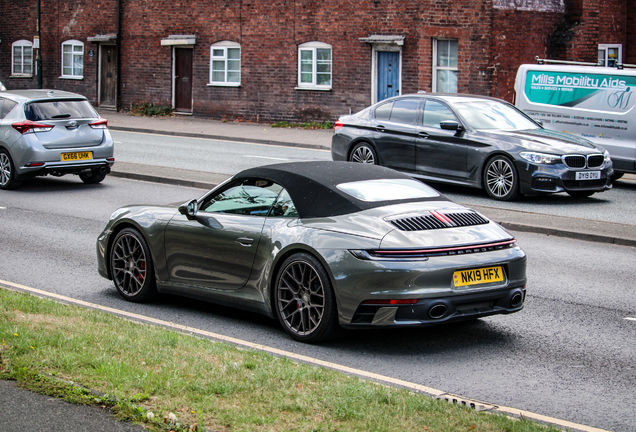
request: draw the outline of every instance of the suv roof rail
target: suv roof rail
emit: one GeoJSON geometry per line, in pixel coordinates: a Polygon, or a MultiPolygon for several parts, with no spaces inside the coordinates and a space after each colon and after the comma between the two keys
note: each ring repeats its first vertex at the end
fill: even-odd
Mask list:
{"type": "MultiPolygon", "coordinates": [[[[587,62],[570,61],[562,60],[542,59],[538,56],[535,56],[535,60],[536,60],[538,64],[567,64],[571,65],[592,66],[598,66],[603,67],[597,63],[587,62]]],[[[636,65],[630,64],[616,63],[616,68],[620,70],[627,68],[636,68],[636,65]]]]}

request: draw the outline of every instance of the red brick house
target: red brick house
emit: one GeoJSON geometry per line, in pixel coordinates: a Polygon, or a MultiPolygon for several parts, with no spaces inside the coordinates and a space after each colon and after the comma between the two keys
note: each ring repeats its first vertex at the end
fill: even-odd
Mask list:
{"type": "MultiPolygon", "coordinates": [[[[636,9],[627,7],[632,0],[327,0],[206,0],[41,0],[40,41],[43,87],[74,91],[86,95],[97,107],[129,110],[134,101],[174,107],[177,112],[205,117],[265,121],[331,120],[341,114],[354,112],[384,97],[421,90],[472,93],[512,100],[515,74],[519,64],[534,62],[535,56],[575,61],[636,63],[636,9]]],[[[34,60],[38,50],[32,47],[37,28],[35,0],[25,9],[25,1],[0,0],[0,80],[10,89],[35,87],[34,60]]]]}

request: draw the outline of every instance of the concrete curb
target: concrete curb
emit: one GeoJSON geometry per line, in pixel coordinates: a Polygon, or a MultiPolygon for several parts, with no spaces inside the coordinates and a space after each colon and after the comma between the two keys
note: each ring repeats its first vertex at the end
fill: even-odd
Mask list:
{"type": "Polygon", "coordinates": [[[529,232],[551,236],[561,237],[588,241],[606,243],[632,247],[636,247],[636,240],[620,238],[609,236],[592,234],[580,232],[536,226],[522,224],[502,221],[498,223],[507,229],[512,231],[529,232]]]}
{"type": "Polygon", "coordinates": [[[111,176],[116,177],[151,182],[164,184],[178,186],[188,187],[202,189],[211,189],[217,185],[217,184],[198,181],[162,177],[154,175],[140,174],[137,173],[123,172],[112,170],[110,174],[111,176]]]}

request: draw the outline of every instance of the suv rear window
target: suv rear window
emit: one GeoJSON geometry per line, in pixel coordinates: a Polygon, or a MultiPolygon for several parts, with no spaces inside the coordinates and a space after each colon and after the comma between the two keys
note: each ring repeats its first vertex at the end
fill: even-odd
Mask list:
{"type": "Polygon", "coordinates": [[[32,102],[25,105],[25,115],[28,120],[35,121],[63,119],[73,119],[98,118],[98,115],[88,101],[84,100],[51,100],[49,101],[42,101],[32,102]]]}

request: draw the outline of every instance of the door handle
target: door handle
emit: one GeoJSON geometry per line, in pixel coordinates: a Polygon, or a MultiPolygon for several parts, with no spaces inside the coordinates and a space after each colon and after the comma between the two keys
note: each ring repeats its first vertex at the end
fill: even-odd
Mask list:
{"type": "Polygon", "coordinates": [[[428,138],[431,136],[428,133],[424,132],[419,132],[418,135],[418,137],[423,138],[428,138]]]}
{"type": "Polygon", "coordinates": [[[235,241],[238,243],[243,246],[248,247],[249,247],[253,244],[254,240],[255,239],[249,238],[239,238],[235,241]]]}
{"type": "Polygon", "coordinates": [[[381,125],[377,125],[379,126],[376,126],[376,130],[380,132],[385,132],[385,127],[381,125]]]}

